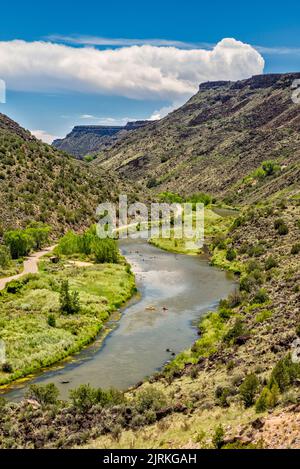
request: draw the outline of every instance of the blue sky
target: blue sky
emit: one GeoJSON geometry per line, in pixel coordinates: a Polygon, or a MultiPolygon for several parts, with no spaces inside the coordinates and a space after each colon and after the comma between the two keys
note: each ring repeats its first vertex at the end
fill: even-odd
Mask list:
{"type": "Polygon", "coordinates": [[[166,0],[148,2],[134,1],[101,1],[75,2],[54,0],[50,2],[31,1],[23,2],[5,2],[0,11],[1,17],[0,46],[3,41],[7,42],[4,53],[0,50],[0,77],[5,79],[7,86],[7,103],[0,105],[0,112],[6,113],[27,128],[55,136],[63,136],[76,124],[122,123],[129,119],[143,119],[162,115],[188,98],[202,79],[229,78],[242,78],[262,69],[265,73],[278,72],[300,71],[300,2],[287,1],[280,5],[269,1],[255,1],[244,3],[235,1],[221,2],[193,1],[177,2],[166,0]],[[229,55],[223,48],[214,58],[193,54],[198,50],[211,50],[225,38],[233,38],[254,48],[252,52],[242,46],[234,44],[236,50],[231,71],[223,67],[229,55]],[[31,44],[35,41],[58,44],[54,52],[38,46],[27,49],[26,44],[31,44]],[[53,77],[55,61],[61,61],[57,77],[53,77]],[[89,55],[83,50],[87,45],[98,51],[89,55]],[[256,55],[256,49],[265,61],[264,68],[256,55]],[[164,53],[156,50],[172,46],[172,51],[164,53]],[[148,43],[147,51],[134,49],[136,43],[139,48],[148,43]],[[118,66],[122,72],[122,78],[118,80],[116,74],[118,66]],[[13,43],[17,39],[27,42],[20,45],[13,43]],[[107,51],[107,55],[98,58],[97,54],[107,51]],[[115,59],[113,51],[117,51],[117,65],[115,59]],[[124,53],[118,53],[120,48],[125,48],[124,53]],[[65,68],[70,56],[71,63],[65,68]],[[38,69],[37,56],[41,64],[38,69]],[[25,56],[26,67],[22,61],[25,56]]]}

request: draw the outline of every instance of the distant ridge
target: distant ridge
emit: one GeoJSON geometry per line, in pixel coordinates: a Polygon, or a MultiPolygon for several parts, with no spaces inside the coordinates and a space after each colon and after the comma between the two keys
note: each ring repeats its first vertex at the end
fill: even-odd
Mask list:
{"type": "Polygon", "coordinates": [[[73,129],[64,139],[58,139],[53,141],[52,145],[58,149],[62,150],[80,159],[86,155],[94,153],[110,147],[110,146],[128,133],[139,128],[143,127],[149,123],[149,121],[132,121],[134,122],[129,122],[124,126],[110,126],[98,125],[76,126],[73,129]]]}

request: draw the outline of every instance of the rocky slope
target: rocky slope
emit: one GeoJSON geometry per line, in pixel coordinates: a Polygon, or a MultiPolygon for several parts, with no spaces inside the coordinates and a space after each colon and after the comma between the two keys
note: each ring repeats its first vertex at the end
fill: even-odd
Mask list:
{"type": "Polygon", "coordinates": [[[300,274],[299,270],[300,248],[300,207],[299,196],[292,196],[288,201],[274,202],[245,209],[223,237],[217,236],[210,247],[214,262],[223,267],[234,267],[240,274],[240,291],[221,302],[218,310],[205,317],[200,323],[199,338],[189,351],[182,353],[161,372],[127,392],[123,398],[105,404],[90,400],[91,388],[82,390],[82,399],[72,403],[63,403],[41,400],[44,394],[37,390],[32,398],[17,404],[0,404],[4,407],[0,420],[1,448],[23,447],[30,448],[60,447],[119,448],[275,448],[300,447],[299,429],[300,413],[300,364],[285,361],[294,350],[294,344],[299,334],[300,274]],[[231,261],[225,259],[225,253],[233,249],[236,257],[231,261]],[[245,389],[245,384],[250,377],[252,382],[245,389]],[[19,416],[27,414],[26,423],[19,416]]]}
{"type": "MultiPolygon", "coordinates": [[[[175,408],[161,420],[143,427],[142,431],[133,431],[126,429],[120,434],[117,440],[110,434],[102,436],[87,446],[94,448],[106,447],[111,448],[210,448],[215,447],[248,448],[299,448],[300,393],[299,389],[300,375],[299,362],[287,358],[295,351],[295,342],[299,336],[300,274],[300,208],[299,197],[293,198],[287,203],[270,204],[246,210],[237,220],[225,238],[216,240],[212,245],[213,257],[224,267],[234,263],[240,272],[240,291],[221,303],[218,311],[206,317],[200,324],[199,339],[190,350],[182,354],[161,373],[150,380],[150,387],[166,394],[175,408]],[[220,262],[223,249],[235,249],[237,257],[232,261],[220,262]],[[285,223],[286,230],[279,231],[277,220],[285,223]],[[247,388],[242,386],[250,376],[253,384],[247,388]],[[184,410],[176,411],[176,404],[185,406],[184,410]],[[219,427],[219,440],[216,439],[216,431],[219,427]]],[[[142,384],[134,393],[147,388],[148,384],[142,384]]]]}
{"type": "Polygon", "coordinates": [[[124,126],[75,126],[71,132],[63,139],[58,139],[53,141],[52,145],[56,148],[63,150],[72,155],[80,159],[89,154],[92,154],[110,147],[130,132],[144,126],[149,122],[146,121],[138,121],[134,122],[129,122],[124,126]]]}
{"type": "Polygon", "coordinates": [[[214,82],[201,84],[198,93],[183,106],[160,121],[154,122],[116,142],[112,147],[102,151],[95,163],[105,168],[113,168],[126,179],[138,181],[160,192],[166,190],[184,193],[203,191],[222,196],[228,195],[236,201],[248,200],[259,187],[259,198],[282,187],[282,172],[276,185],[273,181],[270,188],[267,181],[253,181],[253,185],[245,188],[241,182],[248,174],[256,170],[264,160],[275,159],[282,168],[285,188],[299,182],[300,138],[300,105],[293,102],[291,85],[294,79],[300,79],[300,73],[255,76],[246,80],[235,82],[214,82]]]}
{"type": "Polygon", "coordinates": [[[79,228],[88,224],[92,221],[97,205],[102,201],[108,199],[114,199],[122,188],[127,191],[116,176],[101,168],[91,168],[87,163],[79,161],[39,141],[9,118],[1,114],[0,119],[0,201],[1,205],[0,224],[1,231],[10,227],[22,226],[29,220],[40,220],[51,224],[56,232],[73,226],[79,228]]]}

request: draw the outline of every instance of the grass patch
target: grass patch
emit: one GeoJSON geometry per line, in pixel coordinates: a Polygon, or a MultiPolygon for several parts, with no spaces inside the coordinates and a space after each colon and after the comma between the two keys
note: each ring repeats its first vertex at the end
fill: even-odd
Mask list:
{"type": "Polygon", "coordinates": [[[227,251],[228,250],[224,249],[215,248],[211,259],[211,264],[215,266],[232,272],[237,274],[241,274],[244,270],[244,267],[243,263],[236,259],[231,261],[227,259],[227,251]]]}
{"type": "Polygon", "coordinates": [[[52,265],[50,261],[43,260],[43,269],[39,274],[27,276],[20,290],[15,294],[4,292],[0,297],[0,337],[6,344],[6,359],[13,369],[10,373],[0,371],[0,384],[5,384],[52,364],[80,350],[95,338],[112,312],[122,305],[133,293],[135,289],[134,277],[126,264],[109,264],[93,265],[89,267],[77,267],[61,261],[59,265],[52,265]],[[78,291],[81,309],[79,313],[69,316],[61,315],[59,309],[59,293],[61,282],[68,278],[71,291],[78,291]],[[52,314],[52,327],[48,319],[52,314]]]}
{"type": "MultiPolygon", "coordinates": [[[[184,237],[179,239],[175,238],[174,229],[171,229],[171,234],[170,238],[151,238],[150,243],[155,246],[161,249],[172,252],[176,253],[180,253],[190,255],[196,255],[201,254],[202,250],[196,247],[185,238],[184,237]]],[[[209,208],[204,208],[204,228],[205,240],[206,244],[209,244],[211,239],[212,238],[227,231],[232,221],[230,217],[226,218],[219,215],[214,212],[209,208]]]]}

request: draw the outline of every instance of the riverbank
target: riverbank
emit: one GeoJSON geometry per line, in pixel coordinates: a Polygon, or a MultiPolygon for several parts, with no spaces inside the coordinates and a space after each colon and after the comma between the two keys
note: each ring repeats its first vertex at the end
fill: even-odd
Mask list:
{"type": "MultiPolygon", "coordinates": [[[[3,291],[0,300],[1,337],[5,344],[6,360],[0,372],[0,384],[4,385],[49,366],[77,352],[94,340],[111,314],[128,300],[135,291],[135,283],[133,274],[125,261],[118,264],[94,264],[87,266],[77,265],[64,258],[54,265],[47,256],[40,261],[39,272],[20,276],[8,285],[8,291],[3,291]],[[77,291],[79,296],[80,308],[79,313],[68,315],[61,314],[59,301],[61,284],[64,279],[68,279],[71,293],[77,291]]],[[[37,253],[31,259],[35,259],[34,267],[32,260],[26,267],[38,270],[38,260],[42,258],[42,253],[37,253]]],[[[50,252],[46,251],[43,255],[50,252]]]]}
{"type": "MultiPolygon", "coordinates": [[[[222,215],[215,212],[213,208],[205,207],[204,210],[204,238],[205,246],[209,247],[213,239],[226,233],[232,222],[233,218],[237,216],[239,213],[233,210],[228,210],[222,215]]],[[[150,243],[159,248],[170,252],[191,255],[198,255],[204,252],[206,248],[199,248],[191,243],[191,240],[187,240],[185,237],[177,238],[173,228],[171,230],[171,234],[170,238],[151,238],[150,243]]],[[[215,265],[218,266],[217,262],[215,265]]]]}

